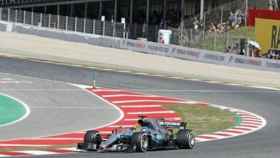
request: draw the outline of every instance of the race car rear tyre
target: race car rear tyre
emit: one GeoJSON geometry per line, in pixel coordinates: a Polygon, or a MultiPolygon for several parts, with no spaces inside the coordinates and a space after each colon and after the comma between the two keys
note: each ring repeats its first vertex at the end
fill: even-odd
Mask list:
{"type": "Polygon", "coordinates": [[[148,150],[149,146],[149,139],[148,135],[141,133],[134,133],[132,136],[131,143],[133,150],[133,151],[140,152],[146,152],[148,150]]]}
{"type": "Polygon", "coordinates": [[[84,144],[94,144],[96,145],[96,149],[98,149],[102,141],[101,135],[100,135],[98,131],[92,130],[89,131],[88,130],[84,136],[84,144]]]}
{"type": "Polygon", "coordinates": [[[191,132],[189,130],[185,129],[182,129],[178,131],[176,135],[176,145],[181,149],[192,149],[195,145],[195,138],[191,132]]]}

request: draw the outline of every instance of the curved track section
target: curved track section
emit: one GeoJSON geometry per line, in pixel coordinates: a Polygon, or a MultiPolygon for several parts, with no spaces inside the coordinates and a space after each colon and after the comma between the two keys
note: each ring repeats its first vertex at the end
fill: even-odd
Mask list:
{"type": "MultiPolygon", "coordinates": [[[[130,91],[130,90],[113,89],[107,88],[93,88],[89,87],[87,88],[83,85],[79,87],[92,94],[119,110],[122,115],[119,119],[111,123],[95,129],[99,131],[101,135],[105,138],[110,134],[113,129],[121,127],[127,128],[128,127],[135,127],[139,118],[139,115],[143,114],[150,118],[163,118],[168,121],[176,122],[180,122],[181,118],[173,111],[164,108],[162,105],[176,103],[184,103],[184,106],[196,104],[207,106],[210,106],[206,103],[202,102],[203,103],[192,101],[186,101],[176,98],[167,97],[155,95],[148,95],[130,91]]],[[[17,139],[5,141],[0,141],[0,145],[5,149],[12,149],[16,146],[20,148],[7,152],[0,152],[0,155],[11,156],[17,153],[17,156],[46,155],[68,154],[77,150],[74,145],[84,140],[83,139],[85,131],[74,131],[66,133],[52,136],[44,137],[31,138],[17,139]],[[27,148],[33,147],[33,150],[27,148]]],[[[264,127],[266,122],[263,118],[255,114],[243,110],[215,105],[215,107],[235,113],[240,120],[236,125],[229,129],[196,136],[197,142],[201,142],[218,140],[240,136],[254,132],[264,127]]]]}
{"type": "MultiPolygon", "coordinates": [[[[147,157],[159,157],[163,158],[176,157],[180,158],[191,157],[208,157],[213,158],[226,157],[230,158],[241,157],[278,157],[280,154],[279,148],[280,144],[280,136],[279,132],[280,128],[280,116],[279,118],[280,108],[279,99],[280,93],[279,91],[224,85],[193,81],[180,80],[138,76],[111,72],[96,72],[98,86],[105,87],[130,89],[144,93],[175,97],[185,99],[199,100],[206,101],[214,104],[225,105],[249,111],[265,117],[268,123],[266,127],[254,133],[231,139],[227,139],[219,141],[200,143],[194,150],[188,151],[183,150],[175,151],[166,151],[150,152],[143,154],[136,154],[94,153],[80,153],[72,155],[60,156],[69,158],[72,157],[98,157],[102,158],[109,157],[117,157],[121,158],[132,157],[138,158],[147,157]]],[[[0,71],[49,79],[59,80],[81,84],[89,84],[92,77],[92,70],[53,65],[10,59],[0,59],[0,71]],[[9,66],[3,63],[9,63],[9,66]]]]}
{"type": "Polygon", "coordinates": [[[78,130],[101,126],[102,125],[111,122],[120,117],[119,112],[97,98],[76,87],[64,83],[41,79],[9,74],[0,73],[0,91],[23,101],[29,106],[31,114],[22,121],[9,126],[1,127],[0,132],[0,139],[8,139],[28,137],[34,137],[51,135],[68,131],[78,130]],[[88,119],[93,118],[95,119],[88,119]]]}

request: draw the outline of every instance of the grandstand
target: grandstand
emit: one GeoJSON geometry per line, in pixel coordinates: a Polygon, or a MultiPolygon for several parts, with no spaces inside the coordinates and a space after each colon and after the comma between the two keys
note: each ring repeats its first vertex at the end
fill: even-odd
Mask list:
{"type": "Polygon", "coordinates": [[[0,7],[18,8],[31,11],[76,17],[83,17],[95,19],[100,19],[103,14],[108,20],[120,21],[122,17],[126,18],[126,21],[130,23],[144,24],[155,24],[159,25],[163,21],[170,21],[172,18],[172,22],[177,24],[185,17],[189,17],[200,13],[202,19],[203,11],[210,10],[224,3],[230,2],[232,0],[0,0],[0,7]]]}
{"type": "MultiPolygon", "coordinates": [[[[105,28],[105,32],[118,32],[122,34],[124,27],[113,27],[118,23],[120,23],[123,18],[125,19],[126,31],[129,37],[134,39],[140,37],[144,37],[151,41],[157,41],[157,33],[159,29],[168,29],[175,30],[174,34],[177,38],[182,35],[183,28],[193,28],[195,19],[204,24],[204,28],[208,29],[206,25],[214,22],[216,24],[227,20],[231,12],[236,12],[237,9],[241,9],[243,14],[248,5],[255,6],[259,5],[268,7],[271,4],[276,4],[269,1],[275,2],[278,0],[192,0],[0,0],[0,7],[6,9],[11,7],[11,11],[6,10],[2,10],[2,19],[25,23],[26,19],[30,19],[28,24],[37,25],[39,22],[41,26],[77,31],[93,33],[92,23],[95,23],[99,28],[104,26],[100,22],[102,15],[108,24],[106,26],[112,25],[112,27],[105,28]],[[64,23],[70,23],[71,26],[65,26],[64,23]],[[9,13],[10,17],[4,16],[4,15],[9,13]],[[50,17],[49,15],[55,15],[50,17]]],[[[113,35],[117,33],[108,33],[107,35],[113,35]]]]}

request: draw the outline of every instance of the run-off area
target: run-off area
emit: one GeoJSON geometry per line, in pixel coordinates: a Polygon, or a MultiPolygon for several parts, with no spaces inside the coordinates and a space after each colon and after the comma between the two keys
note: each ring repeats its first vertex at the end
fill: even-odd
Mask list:
{"type": "Polygon", "coordinates": [[[14,99],[6,95],[2,94],[0,94],[0,127],[9,125],[14,123],[20,120],[25,116],[26,116],[27,110],[25,106],[14,99]]]}

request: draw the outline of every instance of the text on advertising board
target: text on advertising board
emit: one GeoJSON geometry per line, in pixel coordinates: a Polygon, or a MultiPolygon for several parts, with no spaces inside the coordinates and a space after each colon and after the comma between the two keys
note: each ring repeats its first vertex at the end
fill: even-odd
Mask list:
{"type": "Polygon", "coordinates": [[[269,49],[280,49],[280,20],[276,20],[264,19],[256,18],[256,38],[257,42],[261,45],[261,54],[265,54],[267,53],[269,49]]]}

